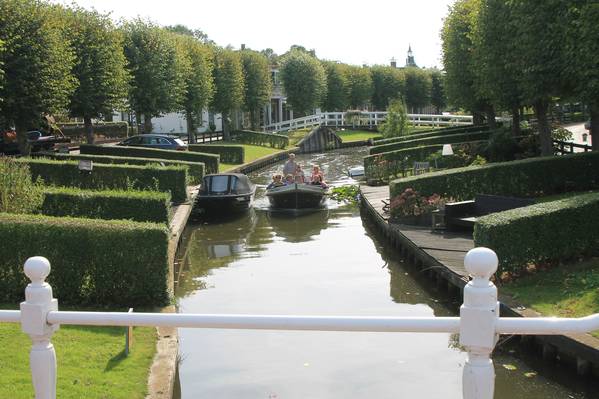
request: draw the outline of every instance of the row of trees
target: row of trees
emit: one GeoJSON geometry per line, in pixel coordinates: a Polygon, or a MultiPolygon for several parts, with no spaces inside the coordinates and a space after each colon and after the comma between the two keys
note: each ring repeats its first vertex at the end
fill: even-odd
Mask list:
{"type": "Polygon", "coordinates": [[[493,124],[496,110],[511,112],[513,119],[513,134],[519,134],[520,122],[519,116],[521,107],[533,107],[538,121],[542,155],[552,154],[551,130],[548,120],[549,106],[556,101],[584,102],[588,105],[591,115],[594,149],[599,148],[599,26],[599,6],[596,2],[584,0],[549,0],[541,2],[532,2],[525,0],[458,0],[451,8],[442,29],[444,67],[446,72],[446,87],[448,98],[453,105],[469,110],[481,120],[483,114],[487,115],[488,122],[493,124]]]}
{"type": "MultiPolygon", "coordinates": [[[[344,111],[348,109],[362,109],[367,107],[377,110],[385,110],[393,99],[403,99],[411,111],[417,111],[430,104],[436,107],[438,113],[446,104],[443,86],[443,77],[440,71],[435,69],[422,69],[414,67],[405,68],[377,65],[372,67],[351,65],[330,61],[321,61],[316,58],[313,52],[309,52],[298,46],[279,58],[282,77],[289,103],[294,110],[305,113],[317,107],[330,111],[344,111]]],[[[276,62],[276,58],[270,50],[267,55],[276,62]]]]}
{"type": "Polygon", "coordinates": [[[250,50],[236,51],[215,46],[203,33],[178,26],[163,28],[139,19],[115,25],[108,16],[75,7],[65,7],[36,0],[3,0],[0,4],[0,126],[15,126],[23,153],[27,151],[26,131],[38,127],[44,114],[67,114],[72,117],[83,118],[88,134],[88,141],[93,142],[92,119],[111,115],[114,109],[130,110],[136,114],[138,122],[143,114],[146,132],[151,132],[151,118],[170,112],[183,112],[186,116],[189,132],[194,132],[200,121],[202,110],[207,107],[222,114],[225,125],[230,112],[235,109],[243,109],[255,116],[260,108],[269,101],[271,89],[270,71],[268,59],[259,53],[250,50]]]}

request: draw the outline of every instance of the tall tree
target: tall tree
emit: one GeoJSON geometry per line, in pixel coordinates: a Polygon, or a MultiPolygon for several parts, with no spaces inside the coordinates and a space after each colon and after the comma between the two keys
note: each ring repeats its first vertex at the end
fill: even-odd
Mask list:
{"type": "Polygon", "coordinates": [[[181,110],[186,89],[184,75],[188,64],[181,49],[176,44],[172,34],[148,22],[138,19],[124,24],[125,38],[125,54],[132,77],[129,95],[129,102],[136,115],[138,123],[142,114],[144,118],[143,132],[152,133],[152,126],[151,119],[165,113],[181,110]]]}
{"type": "Polygon", "coordinates": [[[425,70],[415,67],[409,67],[404,70],[405,74],[405,101],[409,111],[418,113],[424,107],[430,104],[431,84],[432,86],[430,73],[425,70]]]}
{"type": "Polygon", "coordinates": [[[171,32],[181,34],[181,35],[190,36],[205,44],[214,44],[214,42],[210,39],[206,33],[199,29],[192,29],[186,26],[181,24],[171,26],[167,26],[166,29],[171,32]]]}
{"type": "Polygon", "coordinates": [[[244,80],[244,109],[250,113],[250,119],[252,128],[257,129],[259,124],[260,114],[260,108],[269,103],[272,91],[272,85],[269,61],[267,57],[255,51],[248,50],[241,51],[244,80]]]}
{"type": "Polygon", "coordinates": [[[20,151],[24,154],[28,154],[30,150],[26,134],[27,130],[38,127],[43,113],[65,112],[71,95],[77,84],[76,80],[71,74],[75,58],[69,44],[69,39],[64,28],[64,10],[58,6],[50,6],[35,0],[2,0],[0,4],[0,38],[5,44],[5,49],[0,58],[6,76],[5,83],[0,90],[0,114],[7,123],[14,123],[19,141],[20,151]]]}
{"type": "Polygon", "coordinates": [[[373,86],[371,74],[369,68],[356,66],[349,66],[347,76],[349,88],[349,103],[352,108],[356,109],[365,107],[369,102],[373,93],[373,86]]]}
{"type": "Polygon", "coordinates": [[[69,32],[71,40],[71,47],[76,57],[75,65],[72,72],[79,84],[71,96],[69,109],[72,116],[83,118],[88,143],[93,143],[94,139],[92,123],[92,118],[97,118],[103,115],[111,115],[113,110],[124,105],[127,94],[129,76],[125,68],[126,62],[123,50],[123,38],[121,32],[116,29],[108,15],[102,15],[94,11],[87,11],[79,8],[69,11],[69,32]]]}
{"type": "Polygon", "coordinates": [[[215,87],[215,93],[212,102],[211,107],[222,114],[223,132],[226,141],[230,139],[229,120],[231,112],[239,108],[243,105],[244,95],[244,86],[243,69],[241,59],[239,52],[225,49],[216,48],[214,61],[213,76],[215,87]]]}
{"type": "Polygon", "coordinates": [[[431,82],[431,89],[430,100],[431,104],[435,107],[436,114],[440,114],[442,109],[445,108],[447,102],[446,97],[444,85],[444,77],[440,70],[435,69],[430,70],[431,82]]]}
{"type": "Polygon", "coordinates": [[[339,112],[347,110],[349,105],[349,88],[347,76],[347,65],[332,61],[322,62],[325,69],[327,84],[327,89],[325,98],[323,102],[323,109],[330,112],[339,112]]]}
{"type": "Polygon", "coordinates": [[[283,57],[280,73],[287,97],[287,101],[291,106],[293,110],[303,114],[311,111],[320,105],[322,100],[326,94],[326,74],[323,66],[318,60],[306,52],[298,50],[292,50],[283,57]]]}
{"type": "Polygon", "coordinates": [[[212,73],[213,65],[213,53],[210,47],[204,44],[193,35],[177,35],[175,38],[181,51],[186,52],[186,56],[189,67],[184,69],[185,92],[182,109],[185,115],[187,125],[188,139],[190,143],[196,143],[196,134],[197,128],[201,125],[203,112],[205,108],[209,105],[214,93],[214,86],[212,73]]]}
{"type": "Polygon", "coordinates": [[[567,61],[564,43],[566,36],[567,19],[569,2],[560,0],[547,0],[539,3],[522,0],[513,0],[508,3],[512,7],[511,14],[516,26],[517,45],[514,49],[518,84],[522,91],[524,102],[533,105],[537,117],[542,155],[553,155],[553,149],[551,134],[551,128],[548,121],[548,112],[552,99],[564,93],[563,71],[567,69],[567,61]]]}
{"type": "Polygon", "coordinates": [[[405,91],[405,75],[401,69],[388,66],[377,65],[370,68],[373,85],[372,106],[373,104],[375,110],[386,110],[391,100],[402,98],[405,91]]]}

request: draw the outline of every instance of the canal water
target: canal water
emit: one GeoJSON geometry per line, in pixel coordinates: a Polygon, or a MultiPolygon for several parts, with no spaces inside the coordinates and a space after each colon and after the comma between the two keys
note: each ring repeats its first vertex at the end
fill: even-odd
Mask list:
{"type": "MultiPolygon", "coordinates": [[[[177,292],[179,312],[186,313],[265,314],[383,316],[456,316],[459,304],[431,285],[422,274],[389,249],[361,217],[358,207],[328,202],[326,209],[294,214],[270,210],[263,189],[259,188],[255,207],[246,215],[190,224],[185,234],[180,269],[177,274],[177,292]]],[[[239,399],[327,398],[340,399],[377,398],[461,398],[461,375],[466,356],[459,346],[457,336],[449,334],[247,331],[180,329],[180,377],[182,398],[239,399]]],[[[572,376],[569,371],[543,366],[518,355],[521,347],[510,348],[509,341],[494,356],[497,377],[495,399],[526,398],[530,399],[595,398],[590,392],[595,392],[572,376]]],[[[335,186],[354,182],[345,176],[347,168],[360,164],[365,150],[353,148],[328,153],[297,156],[303,165],[318,163],[324,170],[326,179],[335,186]]],[[[255,183],[264,186],[283,165],[275,165],[250,176],[255,183]]]]}

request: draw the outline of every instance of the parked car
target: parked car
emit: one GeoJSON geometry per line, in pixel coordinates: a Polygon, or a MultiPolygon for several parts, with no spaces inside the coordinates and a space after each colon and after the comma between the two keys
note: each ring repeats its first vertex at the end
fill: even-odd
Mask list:
{"type": "Polygon", "coordinates": [[[131,137],[117,144],[121,146],[128,146],[143,147],[161,149],[184,151],[187,150],[187,145],[180,139],[166,135],[156,134],[144,134],[131,137]]]}
{"type": "MultiPolygon", "coordinates": [[[[67,143],[71,140],[63,136],[47,135],[40,131],[27,131],[27,139],[31,147],[31,152],[46,151],[53,150],[56,143],[67,143]]],[[[0,153],[9,154],[15,154],[19,153],[19,149],[16,132],[12,129],[0,133],[0,153]]]]}
{"type": "Polygon", "coordinates": [[[586,130],[590,130],[591,126],[591,124],[590,120],[586,122],[584,126],[586,130]]]}

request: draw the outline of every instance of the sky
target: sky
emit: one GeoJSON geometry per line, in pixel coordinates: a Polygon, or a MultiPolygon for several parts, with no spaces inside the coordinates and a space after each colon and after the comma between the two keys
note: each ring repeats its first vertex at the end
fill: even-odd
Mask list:
{"type": "MultiPolygon", "coordinates": [[[[359,65],[389,64],[392,57],[397,58],[397,66],[404,66],[408,47],[412,48],[417,65],[423,67],[442,67],[440,31],[443,21],[453,0],[304,0],[291,2],[283,0],[167,0],[75,0],[74,2],[85,8],[93,8],[104,13],[110,12],[114,20],[141,17],[162,25],[182,24],[194,29],[200,29],[220,46],[232,45],[236,49],[244,43],[248,49],[260,50],[271,47],[277,54],[285,53],[294,43],[315,50],[318,58],[332,60],[359,65]]],[[[55,3],[70,4],[72,0],[54,0],[55,3]]]]}

